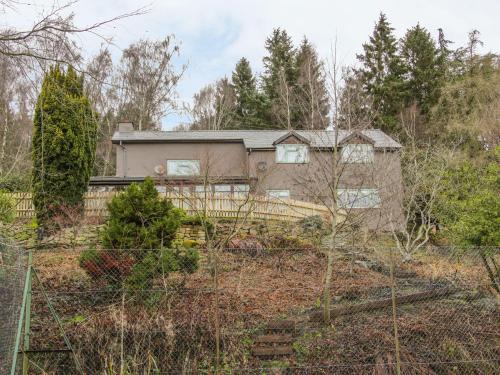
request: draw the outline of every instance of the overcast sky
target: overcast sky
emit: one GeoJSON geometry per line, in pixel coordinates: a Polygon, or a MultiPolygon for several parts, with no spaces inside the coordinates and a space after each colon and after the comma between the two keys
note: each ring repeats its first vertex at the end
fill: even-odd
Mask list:
{"type": "MultiPolygon", "coordinates": [[[[204,85],[226,75],[230,76],[235,64],[243,55],[249,59],[255,72],[261,70],[265,39],[275,27],[285,28],[293,38],[297,45],[305,34],[317,48],[324,59],[329,56],[333,41],[337,38],[338,58],[345,64],[355,63],[355,55],[361,51],[361,46],[368,38],[381,11],[386,13],[399,38],[407,29],[418,22],[436,36],[438,27],[443,28],[447,38],[459,45],[466,43],[467,33],[475,28],[479,30],[484,44],[483,51],[500,52],[500,0],[444,0],[422,1],[387,0],[381,1],[359,0],[355,1],[317,0],[164,0],[149,1],[137,0],[81,0],[69,8],[76,14],[75,23],[82,26],[145,6],[150,10],[146,14],[127,19],[103,28],[102,34],[113,39],[112,53],[118,60],[122,49],[140,38],[160,38],[170,34],[175,34],[177,41],[181,43],[181,55],[176,64],[188,63],[188,69],[179,87],[180,100],[190,101],[194,93],[204,85]]],[[[0,27],[8,26],[25,27],[35,20],[39,13],[53,4],[54,0],[25,0],[26,5],[20,5],[16,12],[8,11],[0,16],[0,27]]],[[[95,37],[78,37],[86,56],[90,56],[98,50],[102,41],[95,37]]],[[[173,115],[163,121],[164,129],[169,129],[182,120],[179,116],[173,115]]]]}

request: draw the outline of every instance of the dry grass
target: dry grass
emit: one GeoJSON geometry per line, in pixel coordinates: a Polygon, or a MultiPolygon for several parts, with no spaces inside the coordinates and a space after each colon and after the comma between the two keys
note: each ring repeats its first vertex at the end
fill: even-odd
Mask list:
{"type": "MultiPolygon", "coordinates": [[[[165,285],[161,279],[139,304],[136,296],[127,296],[122,310],[121,293],[113,293],[94,283],[78,265],[79,251],[55,250],[36,253],[36,268],[86,368],[95,374],[112,363],[115,369],[120,362],[120,342],[122,334],[126,344],[125,352],[131,373],[143,372],[146,367],[174,373],[212,369],[215,346],[216,309],[212,275],[207,260],[207,254],[203,254],[200,269],[192,275],[171,274],[165,285]]],[[[317,251],[307,250],[255,255],[227,252],[219,253],[219,307],[222,341],[223,363],[229,368],[257,368],[265,365],[248,354],[253,336],[264,323],[272,319],[303,316],[318,305],[322,290],[325,257],[317,251]]],[[[402,361],[406,363],[404,369],[407,374],[463,373],[464,365],[454,372],[444,365],[438,366],[429,362],[467,361],[500,356],[494,342],[499,336],[497,307],[488,297],[473,303],[456,298],[447,300],[399,307],[398,316],[402,346],[402,361]]],[[[390,310],[383,310],[349,316],[335,320],[331,328],[305,324],[296,345],[297,354],[287,364],[297,367],[295,373],[360,373],[388,374],[393,372],[394,348],[390,310]]],[[[414,264],[397,264],[399,292],[403,294],[435,286],[466,285],[475,288],[487,282],[479,262],[468,259],[453,262],[446,254],[430,253],[420,255],[414,264]]],[[[390,279],[388,273],[388,252],[364,253],[362,259],[381,265],[379,270],[367,268],[363,262],[353,262],[339,252],[335,263],[332,284],[332,299],[336,304],[353,303],[390,296],[390,279]]],[[[35,310],[33,347],[64,347],[53,320],[39,295],[35,299],[35,310]]],[[[472,366],[472,373],[491,374],[491,362],[478,369],[468,362],[466,366],[472,366]]]]}

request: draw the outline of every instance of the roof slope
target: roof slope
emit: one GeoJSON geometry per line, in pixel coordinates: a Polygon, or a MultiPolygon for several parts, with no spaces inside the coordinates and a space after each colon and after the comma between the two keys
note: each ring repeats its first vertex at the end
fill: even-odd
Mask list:
{"type": "MultiPolygon", "coordinates": [[[[203,130],[201,131],[137,131],[115,132],[112,138],[112,143],[155,143],[198,142],[243,142],[247,149],[274,149],[274,142],[290,132],[286,130],[231,130],[213,131],[203,130]]],[[[335,136],[335,131],[331,130],[318,131],[314,130],[296,130],[295,132],[301,136],[309,140],[311,147],[333,147],[335,136]]],[[[362,134],[373,141],[376,148],[402,148],[400,144],[379,129],[361,130],[362,134]]],[[[339,130],[338,139],[338,143],[348,136],[352,133],[346,130],[339,130]]]]}

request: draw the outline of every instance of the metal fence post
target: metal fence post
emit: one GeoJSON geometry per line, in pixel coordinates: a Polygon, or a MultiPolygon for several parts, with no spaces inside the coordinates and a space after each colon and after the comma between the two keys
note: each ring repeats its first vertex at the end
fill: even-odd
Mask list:
{"type": "Polygon", "coordinates": [[[393,327],[395,344],[396,364],[396,371],[397,375],[401,375],[400,358],[400,350],[398,330],[397,319],[397,314],[396,285],[394,273],[394,263],[393,250],[391,246],[390,251],[390,276],[391,288],[392,310],[393,327]]]}
{"type": "Polygon", "coordinates": [[[32,287],[30,286],[31,282],[31,276],[32,268],[28,266],[25,282],[22,302],[18,324],[17,331],[12,360],[12,364],[11,368],[10,375],[15,375],[16,373],[17,361],[17,357],[20,345],[21,338],[25,312],[27,299],[28,295],[28,289],[32,287]]]}
{"type": "MultiPolygon", "coordinates": [[[[28,352],[30,348],[30,337],[31,315],[31,309],[32,287],[32,275],[30,271],[27,277],[28,277],[26,305],[25,308],[24,330],[23,349],[23,367],[22,374],[27,375],[29,370],[29,363],[28,352]]],[[[32,266],[32,251],[30,248],[28,256],[28,269],[31,270],[32,266]]]]}

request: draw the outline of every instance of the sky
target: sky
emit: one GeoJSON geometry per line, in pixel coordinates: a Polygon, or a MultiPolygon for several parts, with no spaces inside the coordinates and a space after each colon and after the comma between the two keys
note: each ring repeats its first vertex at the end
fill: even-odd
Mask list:
{"type": "MultiPolygon", "coordinates": [[[[102,28],[99,33],[113,41],[110,49],[115,59],[119,59],[122,50],[132,43],[142,38],[158,39],[173,33],[181,47],[181,53],[174,63],[178,66],[188,63],[187,70],[178,87],[179,102],[189,102],[200,88],[224,76],[230,77],[236,63],[243,56],[249,59],[256,74],[261,71],[265,39],[275,27],[285,28],[297,46],[304,35],[315,45],[323,59],[330,59],[333,44],[337,41],[337,61],[346,65],[356,63],[356,54],[361,52],[363,43],[368,39],[380,12],[385,12],[398,38],[402,37],[407,29],[419,23],[437,37],[437,28],[443,28],[447,39],[452,40],[455,46],[465,45],[469,30],[479,29],[484,46],[481,52],[500,52],[499,0],[434,0],[430,1],[374,0],[341,1],[333,0],[163,0],[80,0],[68,7],[75,15],[75,23],[81,27],[144,7],[148,10],[144,14],[122,20],[102,28]]],[[[54,4],[65,5],[66,1],[42,0],[24,0],[13,10],[6,10],[4,14],[0,14],[0,27],[28,27],[54,4]]],[[[93,35],[78,36],[77,42],[83,46],[85,56],[90,57],[99,50],[103,40],[93,35]]],[[[173,114],[163,119],[163,128],[167,131],[186,119],[181,115],[173,114]]]]}

